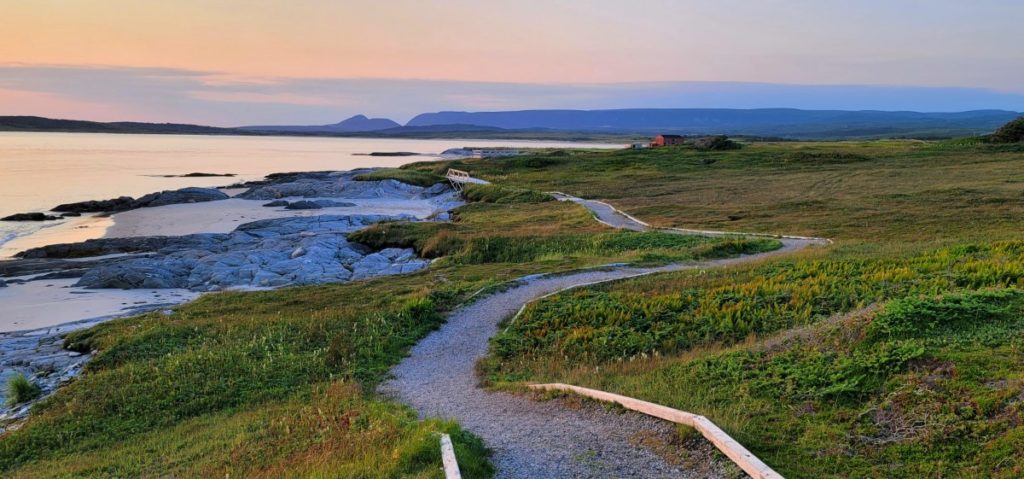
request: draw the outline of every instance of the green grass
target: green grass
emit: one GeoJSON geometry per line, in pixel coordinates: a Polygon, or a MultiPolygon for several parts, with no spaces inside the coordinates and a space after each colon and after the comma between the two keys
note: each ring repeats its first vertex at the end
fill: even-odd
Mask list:
{"type": "Polygon", "coordinates": [[[992,287],[1016,287],[1024,284],[1024,241],[959,246],[915,254],[864,259],[854,250],[826,255],[816,250],[791,259],[726,270],[662,274],[567,292],[527,307],[519,318],[495,337],[486,369],[494,382],[529,378],[532,372],[635,359],[643,355],[671,355],[709,346],[732,345],[787,329],[816,323],[835,315],[889,299],[992,287]]]}
{"type": "MultiPolygon", "coordinates": [[[[1018,173],[1024,154],[1022,145],[955,140],[938,142],[905,141],[750,144],[740,151],[698,152],[684,148],[529,156],[464,163],[459,168],[503,184],[603,199],[655,225],[833,237],[837,244],[751,265],[721,270],[661,274],[566,292],[532,305],[492,341],[491,353],[480,368],[486,382],[501,388],[524,381],[567,382],[618,392],[706,415],[788,477],[1020,477],[1024,465],[1017,459],[1024,448],[1020,401],[1024,391],[1021,375],[1022,300],[1016,289],[1024,284],[1024,177],[1018,173]],[[888,304],[876,317],[877,304],[888,304]]],[[[446,165],[419,165],[415,168],[442,168],[446,165]]]]}
{"type": "Polygon", "coordinates": [[[659,232],[643,232],[617,231],[596,223],[588,211],[571,202],[513,203],[475,203],[456,209],[453,223],[409,222],[390,222],[375,224],[349,235],[349,239],[375,248],[412,247],[422,256],[430,258],[445,257],[449,264],[469,265],[503,263],[513,264],[558,263],[570,268],[615,262],[627,262],[651,264],[698,259],[720,258],[774,250],[782,245],[775,240],[707,237],[659,232]]]}
{"type": "Polygon", "coordinates": [[[780,337],[671,358],[653,358],[608,364],[598,372],[592,367],[582,367],[559,374],[559,379],[639,397],[707,416],[786,477],[906,477],[1019,477],[1024,470],[1021,420],[1024,407],[1021,400],[1024,335],[1024,295],[1018,290],[997,289],[933,297],[910,297],[894,301],[877,313],[863,313],[789,332],[780,337]]]}
{"type": "Polygon", "coordinates": [[[473,477],[488,477],[490,468],[480,446],[451,423],[419,422],[407,408],[378,399],[370,393],[410,346],[444,320],[440,312],[454,303],[455,292],[431,292],[407,278],[405,282],[386,281],[251,293],[212,294],[175,310],[171,317],[152,314],[111,322],[67,336],[68,348],[100,350],[79,379],[36,406],[27,425],[0,440],[0,469],[5,476],[46,477],[70,474],[107,477],[188,475],[201,476],[267,477],[320,475],[348,471],[351,477],[438,477],[437,431],[453,432],[473,477]],[[366,286],[382,293],[375,298],[365,298],[366,286]],[[172,454],[146,454],[167,448],[172,454]]]}
{"type": "Polygon", "coordinates": [[[662,233],[620,233],[600,224],[580,205],[560,202],[498,204],[478,202],[457,209],[454,223],[383,223],[351,236],[375,247],[410,246],[425,255],[445,257],[426,272],[350,284],[295,288],[263,292],[232,292],[207,295],[166,317],[157,313],[113,321],[68,335],[64,347],[77,351],[99,350],[80,378],[37,405],[27,425],[0,440],[0,475],[19,477],[101,476],[203,476],[263,477],[335,475],[347,477],[438,477],[437,431],[453,434],[465,477],[488,477],[491,471],[483,445],[452,423],[416,420],[414,412],[376,396],[373,390],[413,344],[443,322],[444,313],[475,292],[519,276],[618,261],[660,260],[727,256],[777,248],[777,241],[706,238],[662,233]]]}
{"type": "Polygon", "coordinates": [[[560,381],[610,390],[706,415],[787,477],[1019,477],[1024,471],[1023,344],[1024,226],[1024,145],[955,140],[940,142],[753,143],[734,151],[700,152],[686,147],[636,151],[544,151],[513,158],[413,164],[387,175],[432,178],[455,166],[499,185],[469,189],[474,202],[456,210],[452,224],[394,222],[372,226],[349,237],[372,247],[406,246],[437,260],[426,272],[366,282],[253,293],[219,293],[178,309],[170,318],[152,315],[113,321],[68,337],[69,348],[101,350],[82,377],[39,405],[25,427],[0,439],[0,475],[18,477],[226,476],[438,477],[436,432],[452,433],[466,477],[485,477],[491,472],[481,443],[451,423],[416,420],[412,411],[373,395],[374,387],[412,344],[441,322],[445,311],[479,291],[494,291],[518,276],[621,262],[644,265],[772,250],[778,242],[613,231],[575,203],[550,201],[540,190],[605,200],[655,225],[832,237],[837,244],[741,266],[654,275],[561,293],[531,306],[496,337],[481,369],[487,382],[560,381]]]}
{"type": "Polygon", "coordinates": [[[394,180],[417,186],[427,187],[446,181],[443,176],[428,172],[398,168],[387,168],[354,176],[352,180],[359,181],[371,181],[394,180]]]}
{"type": "Polygon", "coordinates": [[[551,201],[555,201],[554,197],[546,193],[542,193],[527,189],[510,187],[492,184],[466,184],[463,193],[464,197],[469,201],[501,204],[520,203],[538,203],[551,201]]]}
{"type": "Polygon", "coordinates": [[[6,393],[8,406],[14,406],[29,401],[38,397],[41,393],[40,387],[22,374],[18,374],[10,378],[6,386],[8,391],[6,393]]]}
{"type": "MultiPolygon", "coordinates": [[[[913,242],[962,239],[971,240],[1010,239],[1017,237],[1024,208],[1024,144],[996,145],[973,142],[877,141],[870,142],[752,143],[739,151],[701,152],[688,148],[665,148],[645,150],[579,151],[564,155],[538,153],[519,157],[460,161],[458,168],[499,184],[543,191],[560,191],[585,198],[607,200],[627,212],[657,226],[666,226],[830,237],[841,241],[890,241],[913,242]]],[[[417,163],[408,167],[431,171],[443,171],[449,163],[417,163]]]]}

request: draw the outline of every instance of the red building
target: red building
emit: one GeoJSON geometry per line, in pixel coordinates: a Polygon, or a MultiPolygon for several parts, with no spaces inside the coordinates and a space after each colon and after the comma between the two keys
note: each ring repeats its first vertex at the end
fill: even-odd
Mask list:
{"type": "Polygon", "coordinates": [[[662,134],[656,136],[650,143],[651,147],[656,147],[677,145],[681,145],[685,143],[685,137],[678,135],[674,135],[662,134]]]}

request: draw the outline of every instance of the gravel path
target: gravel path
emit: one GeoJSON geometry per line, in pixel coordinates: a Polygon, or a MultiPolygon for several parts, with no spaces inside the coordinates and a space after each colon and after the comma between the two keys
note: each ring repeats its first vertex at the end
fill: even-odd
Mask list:
{"type": "MultiPolygon", "coordinates": [[[[493,460],[500,478],[624,477],[628,478],[691,477],[715,477],[719,468],[713,466],[699,471],[682,470],[637,443],[637,437],[652,435],[666,437],[672,433],[671,426],[661,421],[634,413],[609,412],[599,408],[566,408],[558,401],[534,401],[524,396],[479,389],[474,364],[488,352],[489,340],[498,331],[498,323],[514,314],[526,303],[543,295],[567,288],[660,272],[726,266],[802,248],[815,241],[783,239],[784,248],[774,252],[743,257],[651,268],[620,267],[612,269],[583,271],[565,275],[534,277],[517,286],[479,300],[452,313],[445,324],[414,347],[408,357],[392,370],[394,378],[381,386],[381,392],[398,399],[416,409],[422,417],[436,417],[456,420],[466,429],[481,437],[494,452],[493,460]]],[[[563,197],[592,209],[603,223],[633,229],[647,229],[603,203],[563,197]]]]}
{"type": "Polygon", "coordinates": [[[551,194],[560,201],[570,201],[581,205],[591,210],[594,214],[597,220],[605,224],[616,228],[625,229],[636,231],[647,231],[650,227],[623,214],[610,205],[606,203],[594,200],[588,200],[565,194],[556,192],[551,194]]]}

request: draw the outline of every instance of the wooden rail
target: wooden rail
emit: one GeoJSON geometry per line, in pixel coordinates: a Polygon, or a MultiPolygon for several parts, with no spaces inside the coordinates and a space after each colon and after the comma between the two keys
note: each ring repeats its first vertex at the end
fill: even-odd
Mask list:
{"type": "Polygon", "coordinates": [[[559,383],[535,384],[528,387],[537,390],[554,390],[570,392],[598,400],[616,403],[628,409],[662,419],[692,427],[698,431],[743,470],[754,479],[784,479],[781,475],[760,460],[711,421],[705,417],[629,397],[597,390],[559,383]]]}
{"type": "Polygon", "coordinates": [[[447,434],[441,434],[440,443],[443,467],[446,479],[461,479],[461,474],[454,451],[450,436],[447,434]]]}
{"type": "Polygon", "coordinates": [[[445,176],[449,181],[449,182],[454,189],[461,194],[464,188],[464,184],[471,182],[472,178],[468,172],[449,168],[445,176]]]}

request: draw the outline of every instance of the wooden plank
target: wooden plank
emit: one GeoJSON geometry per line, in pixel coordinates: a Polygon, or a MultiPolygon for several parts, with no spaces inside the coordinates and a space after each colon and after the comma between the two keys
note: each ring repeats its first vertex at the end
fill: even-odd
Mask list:
{"type": "Polygon", "coordinates": [[[628,409],[666,420],[695,428],[738,466],[754,479],[783,479],[783,477],[755,456],[706,417],[629,397],[603,391],[558,383],[536,384],[528,386],[536,390],[555,390],[571,392],[594,399],[616,403],[628,409]]]}
{"type": "Polygon", "coordinates": [[[782,476],[773,470],[739,443],[704,416],[695,416],[694,421],[694,427],[737,465],[755,479],[782,479],[782,476]]]}
{"type": "Polygon", "coordinates": [[[461,474],[454,451],[450,436],[447,434],[441,434],[440,443],[443,466],[446,479],[461,479],[461,474]]]}

